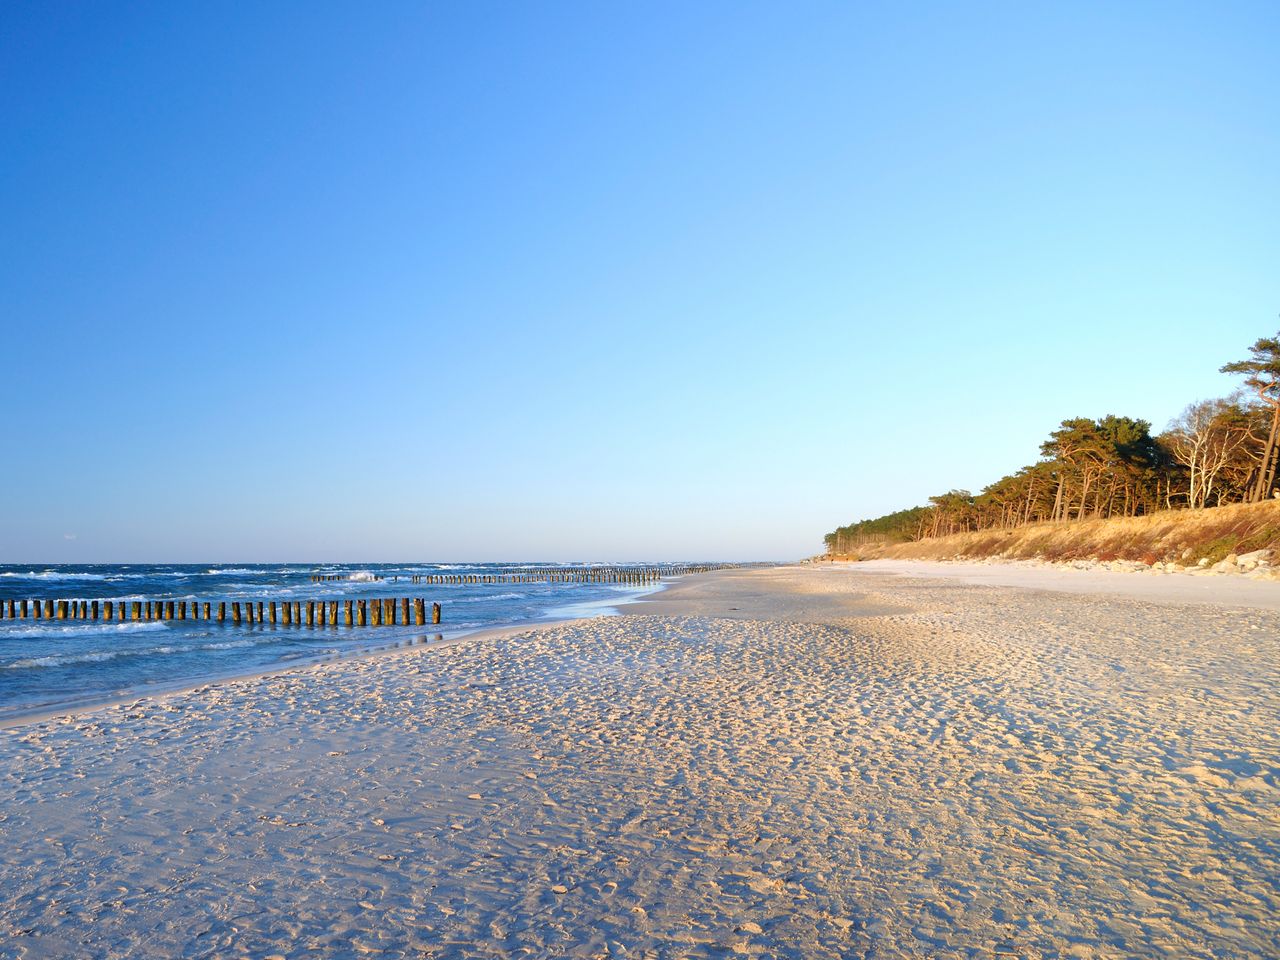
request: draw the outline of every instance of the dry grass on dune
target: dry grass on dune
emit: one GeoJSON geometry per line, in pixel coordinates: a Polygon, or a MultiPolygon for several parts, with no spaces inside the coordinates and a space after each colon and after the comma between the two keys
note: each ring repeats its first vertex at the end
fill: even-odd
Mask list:
{"type": "Polygon", "coordinates": [[[1230,554],[1268,548],[1280,550],[1280,500],[1263,503],[1234,505],[1200,510],[1172,510],[1141,517],[1104,519],[1035,524],[1013,530],[990,530],[906,543],[867,545],[859,548],[856,559],[948,559],[956,557],[1001,557],[1013,559],[1038,558],[1053,561],[1080,559],[1166,561],[1194,564],[1204,557],[1215,563],[1230,554]]]}

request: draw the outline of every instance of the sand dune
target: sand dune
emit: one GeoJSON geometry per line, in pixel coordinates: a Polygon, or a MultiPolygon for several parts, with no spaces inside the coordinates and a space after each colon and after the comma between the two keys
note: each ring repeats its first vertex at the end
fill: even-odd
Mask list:
{"type": "Polygon", "coordinates": [[[632,614],[218,684],[17,727],[0,738],[0,956],[183,957],[663,957],[1278,956],[1280,949],[1280,616],[1273,611],[1042,592],[834,569],[781,569],[704,576],[632,614]]]}

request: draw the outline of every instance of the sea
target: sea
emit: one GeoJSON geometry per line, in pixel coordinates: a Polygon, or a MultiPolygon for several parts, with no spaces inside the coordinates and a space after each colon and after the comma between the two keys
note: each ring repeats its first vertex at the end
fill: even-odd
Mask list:
{"type": "Polygon", "coordinates": [[[442,641],[483,629],[614,613],[617,605],[661,589],[662,585],[563,582],[430,584],[413,582],[414,576],[515,574],[552,569],[567,572],[589,569],[591,564],[510,563],[502,564],[394,564],[0,565],[0,598],[7,618],[0,620],[0,721],[172,689],[212,679],[420,643],[442,641]],[[8,600],[190,601],[231,602],[419,598],[442,605],[439,626],[293,626],[240,623],[194,620],[102,622],[73,620],[7,619],[8,600]]]}

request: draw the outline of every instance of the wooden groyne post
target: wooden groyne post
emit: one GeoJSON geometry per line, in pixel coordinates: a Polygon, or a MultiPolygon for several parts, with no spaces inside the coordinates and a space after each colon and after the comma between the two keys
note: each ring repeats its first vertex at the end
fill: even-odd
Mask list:
{"type": "MultiPolygon", "coordinates": [[[[228,620],[228,604],[232,624],[308,627],[426,625],[427,601],[423,598],[400,597],[396,598],[290,601],[219,601],[215,601],[135,600],[8,599],[0,601],[0,619],[25,619],[100,622],[120,621],[151,622],[201,620],[223,624],[228,620]]],[[[441,604],[435,601],[431,606],[431,623],[441,623],[441,604]]]]}
{"type": "MultiPolygon", "coordinates": [[[[188,619],[225,624],[230,601],[232,624],[296,627],[353,627],[426,625],[426,599],[401,597],[397,598],[288,601],[89,600],[41,598],[0,601],[0,619],[24,619],[104,621],[184,621],[188,619]]],[[[739,564],[666,564],[655,566],[620,566],[548,567],[498,573],[444,573],[414,574],[409,577],[413,583],[452,586],[543,583],[548,584],[622,584],[640,586],[661,582],[665,578],[739,567],[739,564]]],[[[350,574],[311,574],[312,582],[350,581],[350,574]]],[[[439,625],[442,620],[441,603],[431,602],[430,624],[439,625]]],[[[382,574],[361,578],[377,581],[386,580],[382,574]]]]}

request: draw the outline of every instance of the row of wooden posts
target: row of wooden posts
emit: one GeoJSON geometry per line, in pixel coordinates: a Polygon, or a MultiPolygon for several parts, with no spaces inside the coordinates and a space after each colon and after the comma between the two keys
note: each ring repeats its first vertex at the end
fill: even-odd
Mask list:
{"type": "MultiPolygon", "coordinates": [[[[200,620],[224,623],[228,618],[228,605],[232,624],[265,623],[289,626],[354,626],[409,625],[426,626],[428,613],[425,599],[404,597],[367,600],[275,601],[204,601],[166,600],[162,601],[64,600],[0,600],[0,619],[17,619],[135,621],[200,620]]],[[[446,584],[495,584],[551,582],[648,584],[669,577],[729,568],[735,563],[644,568],[599,567],[574,569],[550,568],[507,574],[445,574],[413,575],[413,583],[446,584]]],[[[441,624],[441,604],[430,603],[430,624],[441,624]]],[[[344,579],[340,576],[312,575],[313,582],[344,579]]]]}
{"type": "Polygon", "coordinates": [[[414,575],[411,580],[415,583],[442,584],[505,584],[528,583],[626,583],[640,585],[656,582],[662,577],[658,570],[637,569],[589,568],[580,570],[559,569],[505,574],[432,574],[414,575]]]}
{"type": "MultiPolygon", "coordinates": [[[[598,567],[573,569],[557,568],[538,569],[506,574],[420,574],[411,576],[411,582],[417,584],[460,585],[469,584],[561,583],[615,583],[645,585],[657,582],[663,578],[726,568],[733,564],[640,568],[598,567]]],[[[312,583],[346,579],[343,575],[324,575],[316,574],[311,576],[312,583]]]]}
{"type": "Polygon", "coordinates": [[[224,623],[228,618],[228,606],[232,624],[252,623],[291,626],[343,626],[422,625],[441,623],[441,604],[431,602],[429,611],[425,599],[404,597],[367,600],[323,601],[231,601],[184,601],[14,600],[0,601],[0,619],[26,619],[108,621],[171,621],[200,620],[224,623]]]}

